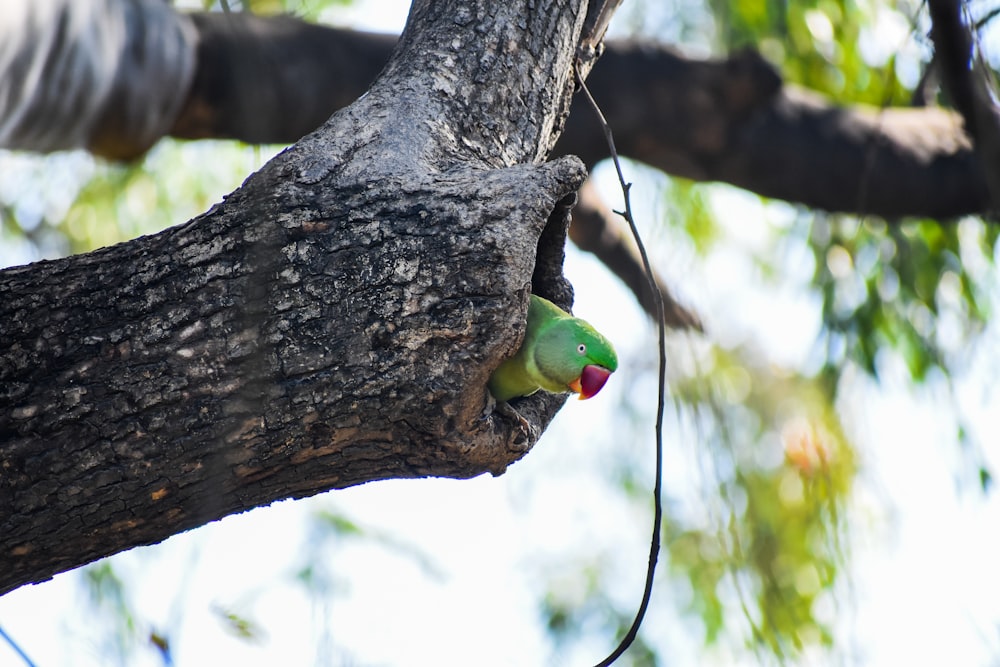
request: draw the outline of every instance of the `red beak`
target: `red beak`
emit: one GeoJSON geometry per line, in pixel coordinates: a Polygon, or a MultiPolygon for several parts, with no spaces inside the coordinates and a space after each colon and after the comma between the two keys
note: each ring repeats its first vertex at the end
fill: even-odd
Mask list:
{"type": "Polygon", "coordinates": [[[569,384],[569,388],[578,393],[581,400],[590,398],[598,393],[606,383],[612,372],[598,365],[586,365],[583,370],[581,376],[569,384]]]}

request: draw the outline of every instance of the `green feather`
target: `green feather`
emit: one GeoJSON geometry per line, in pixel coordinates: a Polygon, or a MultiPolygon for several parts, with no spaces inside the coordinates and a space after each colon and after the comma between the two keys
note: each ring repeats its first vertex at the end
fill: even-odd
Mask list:
{"type": "Polygon", "coordinates": [[[612,372],[617,369],[618,359],[611,343],[588,323],[567,313],[546,299],[531,294],[527,319],[525,336],[520,349],[496,369],[489,382],[489,389],[497,400],[506,401],[516,397],[530,395],[541,389],[554,393],[564,393],[572,390],[569,384],[579,380],[584,368],[589,365],[598,366],[612,372]]]}

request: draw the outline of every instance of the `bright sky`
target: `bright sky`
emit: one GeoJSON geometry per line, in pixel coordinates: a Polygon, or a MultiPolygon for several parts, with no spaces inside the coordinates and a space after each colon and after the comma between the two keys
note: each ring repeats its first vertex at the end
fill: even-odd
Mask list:
{"type": "MultiPolygon", "coordinates": [[[[652,403],[632,406],[648,423],[646,442],[624,443],[613,430],[615,414],[632,379],[655,358],[649,325],[626,292],[592,259],[570,249],[566,270],[578,293],[576,311],[606,333],[619,347],[624,366],[597,399],[569,402],[535,451],[499,478],[380,482],[249,512],[114,558],[141,616],[175,632],[175,665],[310,665],[589,665],[611,647],[598,644],[552,661],[552,647],[536,607],[541,578],[562,572],[574,576],[580,559],[614,559],[615,594],[624,605],[638,602],[647,550],[648,508],[628,505],[618,494],[608,493],[600,465],[618,453],[646,461],[646,485],[652,486],[652,403]],[[306,513],[331,507],[393,541],[395,548],[346,540],[329,547],[320,560],[329,564],[331,593],[319,606],[287,580],[306,557],[306,513]],[[264,630],[259,643],[228,636],[214,608],[246,614],[264,630]]],[[[970,491],[952,436],[949,411],[932,391],[909,396],[891,376],[881,390],[859,377],[842,407],[852,415],[864,467],[851,513],[853,577],[845,606],[830,611],[844,645],[853,648],[846,665],[996,665],[1000,650],[1000,500],[970,491]]],[[[700,269],[660,244],[654,247],[658,260],[719,330],[751,333],[772,357],[788,365],[805,359],[818,325],[814,304],[792,286],[778,291],[756,284],[735,248],[700,269]]],[[[40,666],[104,666],[108,661],[91,618],[81,615],[81,588],[74,573],[0,597],[0,623],[40,666]]],[[[780,221],[780,209],[764,209],[755,198],[724,189],[712,201],[730,225],[738,249],[764,241],[780,221]]],[[[658,645],[681,665],[734,664],[731,655],[703,653],[697,626],[659,606],[648,621],[660,634],[658,645]]],[[[963,406],[985,442],[996,443],[1000,417],[989,365],[982,363],[957,380],[963,406]]],[[[677,502],[699,502],[686,494],[696,440],[668,443],[666,476],[668,495],[677,502]]],[[[408,2],[365,2],[340,22],[366,29],[399,31],[408,2]]],[[[657,201],[655,180],[633,173],[638,200],[657,201]]],[[[0,642],[0,667],[23,664],[0,642]]],[[[640,204],[639,221],[653,219],[655,203],[640,204]]],[[[606,173],[598,175],[610,202],[616,193],[606,173]]],[[[677,594],[661,577],[657,598],[677,594]]],[[[989,466],[1000,471],[1000,454],[988,449],[989,466]]],[[[561,584],[572,596],[582,583],[569,578],[561,584]]],[[[984,350],[980,357],[996,369],[996,355],[984,350]]],[[[655,239],[658,233],[646,222],[645,233],[655,239]]]]}

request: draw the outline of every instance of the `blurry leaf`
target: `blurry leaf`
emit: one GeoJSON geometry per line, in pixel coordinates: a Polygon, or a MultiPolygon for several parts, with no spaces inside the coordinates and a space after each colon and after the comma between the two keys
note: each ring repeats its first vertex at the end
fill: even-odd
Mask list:
{"type": "Polygon", "coordinates": [[[704,190],[696,183],[683,179],[671,178],[663,191],[669,208],[672,224],[680,226],[690,239],[699,254],[705,254],[720,236],[720,231],[703,194],[704,190]]]}
{"type": "Polygon", "coordinates": [[[344,514],[331,508],[318,511],[311,515],[312,523],[308,540],[300,551],[300,563],[293,571],[292,578],[303,586],[310,595],[318,597],[330,596],[336,591],[342,592],[350,589],[350,579],[338,575],[332,565],[338,550],[344,548],[349,544],[360,547],[378,547],[418,565],[426,577],[442,581],[446,576],[433,558],[418,547],[401,539],[389,532],[361,525],[344,514]]]}
{"type": "Polygon", "coordinates": [[[149,635],[149,641],[159,652],[165,665],[172,665],[173,661],[170,646],[170,642],[168,636],[152,630],[149,635]]]}
{"type": "Polygon", "coordinates": [[[330,528],[334,534],[343,537],[348,536],[355,537],[364,535],[364,531],[355,523],[343,515],[326,510],[318,512],[314,515],[316,520],[322,524],[330,528]]]}
{"type": "Polygon", "coordinates": [[[83,582],[90,604],[97,613],[97,617],[104,619],[110,627],[110,634],[102,637],[104,627],[94,624],[95,637],[102,638],[97,641],[104,644],[107,655],[116,657],[121,664],[128,664],[132,655],[139,643],[138,625],[135,614],[129,601],[124,583],[115,570],[111,560],[105,559],[83,569],[83,582]]]}
{"type": "Polygon", "coordinates": [[[984,467],[979,467],[979,473],[980,485],[983,492],[987,493],[991,490],[993,482],[993,477],[989,470],[984,467]]]}
{"type": "Polygon", "coordinates": [[[262,641],[265,637],[263,630],[257,623],[244,615],[220,605],[213,605],[212,610],[222,623],[224,629],[237,638],[249,641],[256,642],[262,641]]]}
{"type": "Polygon", "coordinates": [[[700,617],[705,627],[705,641],[710,644],[716,642],[724,625],[723,605],[719,597],[722,581],[730,570],[725,550],[712,533],[700,530],[688,529],[676,533],[675,522],[671,521],[664,526],[665,546],[669,556],[669,566],[674,575],[687,577],[693,592],[688,608],[700,617]]]}

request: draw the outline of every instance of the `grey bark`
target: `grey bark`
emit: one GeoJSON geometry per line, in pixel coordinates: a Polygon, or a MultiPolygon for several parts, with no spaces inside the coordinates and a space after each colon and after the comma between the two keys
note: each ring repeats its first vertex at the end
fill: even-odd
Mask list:
{"type": "MultiPolygon", "coordinates": [[[[177,14],[159,0],[48,0],[14,4],[24,15],[59,10],[64,20],[10,21],[0,43],[0,144],[34,150],[81,145],[106,158],[131,159],[142,154],[164,131],[181,138],[236,138],[247,142],[286,143],[295,141],[363,93],[384,65],[396,39],[309,24],[293,18],[211,13],[177,14]],[[32,63],[53,73],[78,71],[66,87],[63,76],[33,76],[32,63]],[[76,31],[60,40],[59,25],[76,24],[76,31]],[[171,124],[170,115],[186,93],[184,103],[171,124]],[[142,58],[120,56],[141,50],[142,58]]],[[[780,74],[754,53],[738,53],[720,61],[684,58],[666,46],[624,42],[610,45],[588,82],[616,133],[619,153],[674,174],[698,180],[719,180],[768,196],[827,210],[879,215],[891,220],[903,216],[948,218],[991,211],[990,191],[1000,143],[984,130],[977,139],[978,158],[957,114],[939,108],[883,109],[841,105],[781,82],[780,74]]],[[[609,156],[588,109],[572,115],[558,150],[581,156],[588,165],[609,156]]],[[[988,110],[969,126],[996,127],[996,112],[980,90],[976,108],[988,110]]],[[[962,78],[969,57],[967,46],[958,49],[950,81],[962,78]]],[[[965,111],[971,108],[960,93],[954,98],[965,111]]],[[[962,27],[931,36],[961,35],[962,27]]]]}
{"type": "Polygon", "coordinates": [[[516,401],[517,414],[496,411],[485,385],[492,370],[519,345],[530,289],[568,306],[572,292],[560,273],[569,205],[586,172],[575,157],[542,164],[565,119],[573,87],[572,62],[584,17],[580,2],[509,3],[417,0],[396,52],[369,93],[260,170],[222,203],[185,225],[89,254],[0,271],[0,593],[129,547],[157,542],[179,531],[255,506],[383,478],[498,474],[529,450],[565,398],[544,394],[516,401]]]}
{"type": "MultiPolygon", "coordinates": [[[[956,113],[942,108],[885,108],[840,105],[804,89],[783,84],[780,73],[754,52],[740,52],[723,59],[700,60],[684,57],[665,44],[612,42],[587,81],[614,131],[618,152],[669,173],[699,181],[722,181],[764,195],[829,211],[883,216],[891,221],[904,216],[952,218],[991,210],[987,175],[956,113]]],[[[170,134],[183,138],[232,137],[248,141],[293,141],[339,106],[359,95],[381,67],[391,48],[391,38],[311,25],[290,19],[241,16],[236,20],[212,14],[194,14],[200,36],[198,70],[189,100],[170,134]],[[290,85],[300,71],[312,73],[317,62],[327,64],[318,75],[325,84],[316,88],[290,85]],[[248,105],[247,96],[259,101],[248,105]]],[[[588,166],[609,157],[607,145],[589,110],[578,99],[556,150],[580,156],[588,166]]]]}
{"type": "MultiPolygon", "coordinates": [[[[989,211],[990,201],[986,174],[956,113],[942,108],[878,108],[861,105],[843,106],[806,90],[783,83],[779,72],[754,52],[740,52],[723,59],[700,60],[684,57],[666,45],[612,41],[587,81],[615,132],[617,151],[668,173],[696,180],[726,182],[760,194],[830,211],[882,216],[891,220],[906,216],[949,218],[989,211]]],[[[306,24],[289,18],[225,17],[214,14],[193,14],[200,36],[197,74],[189,99],[170,134],[183,138],[230,137],[253,142],[294,141],[335,109],[358,96],[381,68],[392,46],[392,38],[306,24]],[[324,84],[317,87],[291,85],[300,76],[315,77],[324,84]],[[326,66],[314,74],[318,62],[326,66]]],[[[588,166],[609,157],[608,148],[590,110],[578,99],[556,150],[580,156],[588,166]]]]}

